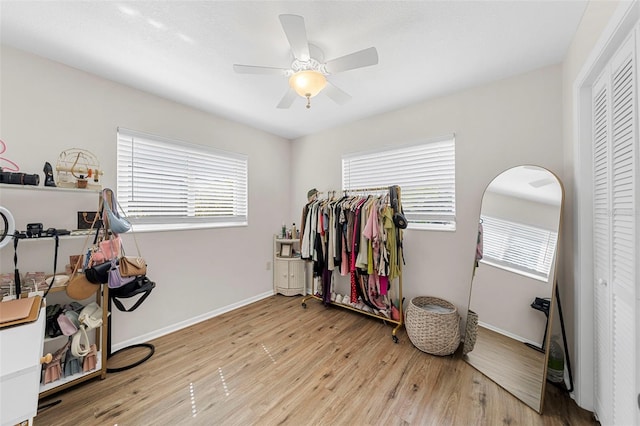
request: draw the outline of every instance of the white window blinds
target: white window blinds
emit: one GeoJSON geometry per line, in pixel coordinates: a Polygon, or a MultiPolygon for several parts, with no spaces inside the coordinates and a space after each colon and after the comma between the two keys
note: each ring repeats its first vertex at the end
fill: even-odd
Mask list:
{"type": "Polygon", "coordinates": [[[197,226],[216,224],[238,225],[247,223],[247,201],[248,159],[246,155],[224,152],[207,147],[179,142],[126,129],[119,128],[117,139],[117,197],[128,218],[138,224],[179,224],[197,226]]]}
{"type": "Polygon", "coordinates": [[[488,216],[482,216],[483,236],[483,261],[499,267],[504,267],[516,273],[521,273],[547,281],[556,247],[557,232],[488,216]]]}
{"type": "Polygon", "coordinates": [[[455,229],[455,144],[454,135],[421,144],[404,147],[344,155],[342,159],[342,185],[344,190],[397,185],[401,186],[401,198],[404,212],[409,222],[409,228],[455,229]]]}

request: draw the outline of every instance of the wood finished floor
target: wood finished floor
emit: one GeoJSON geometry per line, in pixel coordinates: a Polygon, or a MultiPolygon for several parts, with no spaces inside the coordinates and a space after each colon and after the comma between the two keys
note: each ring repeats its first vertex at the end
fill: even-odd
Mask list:
{"type": "MultiPolygon", "coordinates": [[[[92,425],[458,425],[581,425],[595,424],[590,413],[577,407],[571,399],[549,385],[542,417],[462,360],[459,353],[448,357],[431,356],[416,349],[409,340],[404,329],[398,332],[399,344],[394,344],[391,337],[392,327],[376,319],[335,307],[326,308],[319,301],[309,300],[305,310],[300,305],[301,298],[277,295],[155,340],[156,353],[146,363],[127,371],[108,374],[106,379],[90,381],[41,401],[41,405],[60,399],[60,404],[40,411],[35,420],[35,426],[92,425]]],[[[134,350],[117,355],[108,362],[111,368],[126,364],[127,358],[137,356],[134,350]]]]}
{"type": "Polygon", "coordinates": [[[483,327],[479,325],[476,343],[473,350],[466,355],[468,362],[473,366],[534,409],[539,410],[544,382],[544,353],[533,349],[521,342],[483,327]]]}

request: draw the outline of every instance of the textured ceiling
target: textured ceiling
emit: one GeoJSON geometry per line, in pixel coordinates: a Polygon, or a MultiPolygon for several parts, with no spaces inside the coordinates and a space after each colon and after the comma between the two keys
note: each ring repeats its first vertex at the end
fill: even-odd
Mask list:
{"type": "Polygon", "coordinates": [[[291,139],[448,93],[515,75],[562,61],[586,6],[586,1],[217,1],[2,1],[0,5],[0,42],[181,103],[291,139]],[[277,15],[284,13],[304,16],[309,42],[319,47],[327,60],[373,46],[378,50],[379,64],[328,76],[331,82],[352,96],[352,101],[340,107],[322,93],[312,100],[312,109],[305,109],[305,99],[299,97],[288,110],[277,109],[276,105],[289,87],[285,76],[235,74],[233,63],[288,68],[294,60],[277,15]]]}

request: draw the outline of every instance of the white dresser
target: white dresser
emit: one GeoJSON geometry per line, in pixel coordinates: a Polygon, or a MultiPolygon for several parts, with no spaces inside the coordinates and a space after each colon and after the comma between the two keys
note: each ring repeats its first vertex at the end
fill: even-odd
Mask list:
{"type": "Polygon", "coordinates": [[[30,421],[36,416],[39,398],[41,366],[40,360],[43,352],[46,312],[43,306],[36,321],[0,329],[0,421],[2,426],[12,426],[25,421],[30,421]]]}

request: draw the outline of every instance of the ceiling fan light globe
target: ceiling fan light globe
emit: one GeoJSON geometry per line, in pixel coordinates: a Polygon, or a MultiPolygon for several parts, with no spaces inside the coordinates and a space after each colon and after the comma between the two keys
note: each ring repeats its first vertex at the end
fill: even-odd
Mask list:
{"type": "Polygon", "coordinates": [[[295,90],[297,94],[303,97],[308,98],[316,96],[326,85],[326,78],[321,72],[310,70],[305,70],[294,73],[289,79],[289,85],[295,90]]]}

